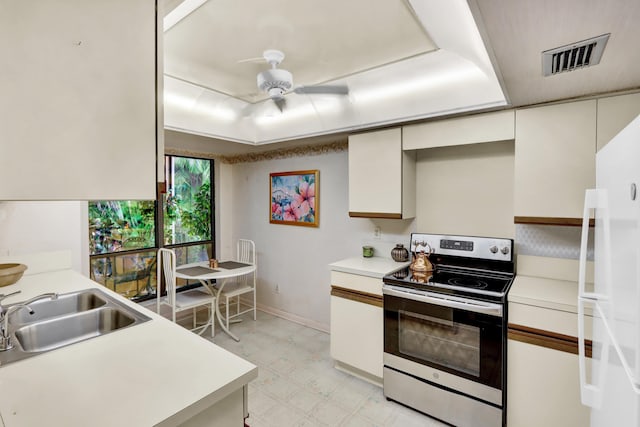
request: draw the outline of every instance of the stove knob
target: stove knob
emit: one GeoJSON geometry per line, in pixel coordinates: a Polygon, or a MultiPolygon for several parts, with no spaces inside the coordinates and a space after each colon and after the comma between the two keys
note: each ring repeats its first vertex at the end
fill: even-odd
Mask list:
{"type": "Polygon", "coordinates": [[[494,254],[498,252],[498,247],[494,245],[489,248],[490,252],[494,254]]]}
{"type": "Polygon", "coordinates": [[[501,250],[502,254],[506,254],[505,255],[509,253],[509,247],[505,246],[506,247],[502,247],[501,250]]]}

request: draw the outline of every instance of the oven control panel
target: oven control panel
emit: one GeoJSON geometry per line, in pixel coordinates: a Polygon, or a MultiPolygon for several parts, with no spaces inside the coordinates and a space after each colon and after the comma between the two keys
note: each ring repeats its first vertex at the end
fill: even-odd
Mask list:
{"type": "Polygon", "coordinates": [[[509,239],[485,237],[441,235],[421,233],[412,233],[411,237],[410,250],[414,252],[424,251],[438,254],[492,260],[509,261],[513,261],[513,240],[509,239]]]}

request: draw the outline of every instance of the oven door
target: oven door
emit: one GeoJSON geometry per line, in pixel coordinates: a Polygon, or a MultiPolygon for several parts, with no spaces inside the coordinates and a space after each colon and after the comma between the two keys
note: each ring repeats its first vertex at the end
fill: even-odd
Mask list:
{"type": "Polygon", "coordinates": [[[383,289],[384,299],[384,349],[385,353],[480,383],[502,391],[503,333],[503,308],[501,304],[497,304],[385,285],[383,289]]]}

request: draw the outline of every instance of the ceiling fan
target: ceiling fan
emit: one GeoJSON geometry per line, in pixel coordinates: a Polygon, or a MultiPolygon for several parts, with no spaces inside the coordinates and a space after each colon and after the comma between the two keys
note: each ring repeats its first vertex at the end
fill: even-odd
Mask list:
{"type": "Polygon", "coordinates": [[[278,50],[271,49],[263,51],[263,57],[266,62],[271,65],[270,69],[258,73],[257,78],[257,86],[263,92],[267,93],[281,112],[287,104],[284,95],[291,92],[298,94],[319,94],[342,95],[348,95],[350,89],[345,85],[320,85],[298,86],[293,89],[293,77],[290,71],[277,67],[285,58],[284,53],[278,50]]]}

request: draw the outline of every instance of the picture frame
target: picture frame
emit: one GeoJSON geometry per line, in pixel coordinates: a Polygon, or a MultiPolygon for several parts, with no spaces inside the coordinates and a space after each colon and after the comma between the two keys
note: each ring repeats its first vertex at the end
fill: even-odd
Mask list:
{"type": "Polygon", "coordinates": [[[269,219],[270,223],[311,227],[319,227],[319,170],[305,170],[297,171],[270,173],[270,208],[269,219]]]}

